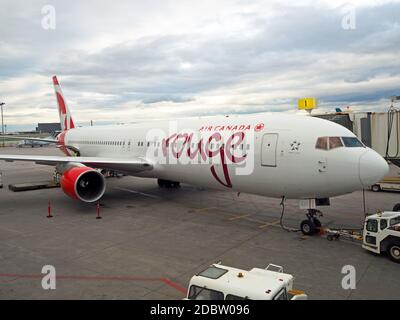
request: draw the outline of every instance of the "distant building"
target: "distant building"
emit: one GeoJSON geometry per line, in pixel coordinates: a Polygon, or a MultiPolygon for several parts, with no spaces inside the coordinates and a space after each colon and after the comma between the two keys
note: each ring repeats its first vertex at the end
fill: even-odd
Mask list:
{"type": "Polygon", "coordinates": [[[47,133],[52,134],[58,131],[61,131],[61,127],[60,123],[38,123],[38,125],[36,128],[36,132],[41,133],[47,133]]]}

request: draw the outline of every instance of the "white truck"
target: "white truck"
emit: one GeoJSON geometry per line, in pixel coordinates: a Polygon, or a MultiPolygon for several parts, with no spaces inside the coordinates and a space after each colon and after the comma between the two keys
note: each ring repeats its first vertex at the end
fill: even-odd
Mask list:
{"type": "Polygon", "coordinates": [[[391,260],[400,264],[400,212],[394,211],[388,211],[386,212],[379,213],[368,216],[365,221],[363,235],[363,243],[362,247],[365,249],[378,254],[386,253],[391,260]]]}
{"type": "Polygon", "coordinates": [[[230,267],[219,264],[214,264],[191,278],[186,299],[189,300],[281,300],[307,300],[307,296],[303,291],[293,290],[294,277],[289,274],[283,273],[283,267],[271,264],[269,264],[266,269],[254,268],[249,271],[230,267]]]}

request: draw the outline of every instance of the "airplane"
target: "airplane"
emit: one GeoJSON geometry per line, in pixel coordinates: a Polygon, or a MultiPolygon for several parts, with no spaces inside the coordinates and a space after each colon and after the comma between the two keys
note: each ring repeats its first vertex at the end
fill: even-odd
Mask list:
{"type": "MultiPolygon", "coordinates": [[[[386,160],[373,150],[365,146],[351,131],[333,122],[309,116],[274,113],[191,118],[171,121],[156,121],[119,125],[77,127],[64,98],[58,79],[54,75],[53,80],[62,131],[55,139],[43,139],[43,141],[55,143],[66,156],[9,155],[0,154],[0,160],[13,161],[31,161],[39,164],[55,166],[61,177],[61,188],[69,197],[90,203],[99,201],[106,191],[106,181],[99,169],[117,171],[128,175],[158,179],[159,187],[178,187],[181,182],[204,187],[240,192],[285,199],[315,199],[322,203],[329,202],[329,198],[369,187],[385,176],[389,170],[386,160]]],[[[306,220],[301,223],[301,231],[305,234],[313,234],[321,225],[314,206],[309,206],[306,220]]]]}
{"type": "MultiPolygon", "coordinates": [[[[27,140],[20,140],[22,141],[18,142],[17,147],[22,148],[26,146],[33,148],[37,146],[38,147],[42,147],[50,144],[50,142],[40,141],[33,141],[29,139],[27,140]]],[[[48,139],[52,137],[49,137],[45,139],[48,139]]]]}

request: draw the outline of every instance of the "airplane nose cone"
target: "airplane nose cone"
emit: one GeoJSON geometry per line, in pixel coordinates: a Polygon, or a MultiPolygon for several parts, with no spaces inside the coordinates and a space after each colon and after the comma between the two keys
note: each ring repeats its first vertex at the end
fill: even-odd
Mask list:
{"type": "Polygon", "coordinates": [[[359,165],[359,173],[362,186],[365,188],[370,186],[381,180],[389,171],[389,167],[385,159],[376,152],[370,149],[360,156],[359,165]]]}

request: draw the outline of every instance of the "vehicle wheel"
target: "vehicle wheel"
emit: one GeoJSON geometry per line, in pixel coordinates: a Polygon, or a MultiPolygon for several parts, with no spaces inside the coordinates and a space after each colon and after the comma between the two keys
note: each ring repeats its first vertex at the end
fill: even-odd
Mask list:
{"type": "Polygon", "coordinates": [[[306,235],[310,235],[314,234],[316,229],[315,228],[315,224],[309,220],[305,220],[301,222],[300,228],[303,234],[306,235]]]}
{"type": "Polygon", "coordinates": [[[393,211],[398,212],[400,212],[400,203],[398,203],[393,207],[393,211]]]}
{"type": "Polygon", "coordinates": [[[333,235],[328,235],[327,238],[328,241],[333,241],[334,239],[333,235]]]}
{"type": "Polygon", "coordinates": [[[388,245],[387,253],[388,255],[391,260],[397,263],[400,263],[400,243],[392,243],[388,245]]]}
{"type": "Polygon", "coordinates": [[[372,186],[371,189],[373,192],[377,192],[381,191],[381,190],[380,186],[375,184],[375,185],[372,186]]]}

